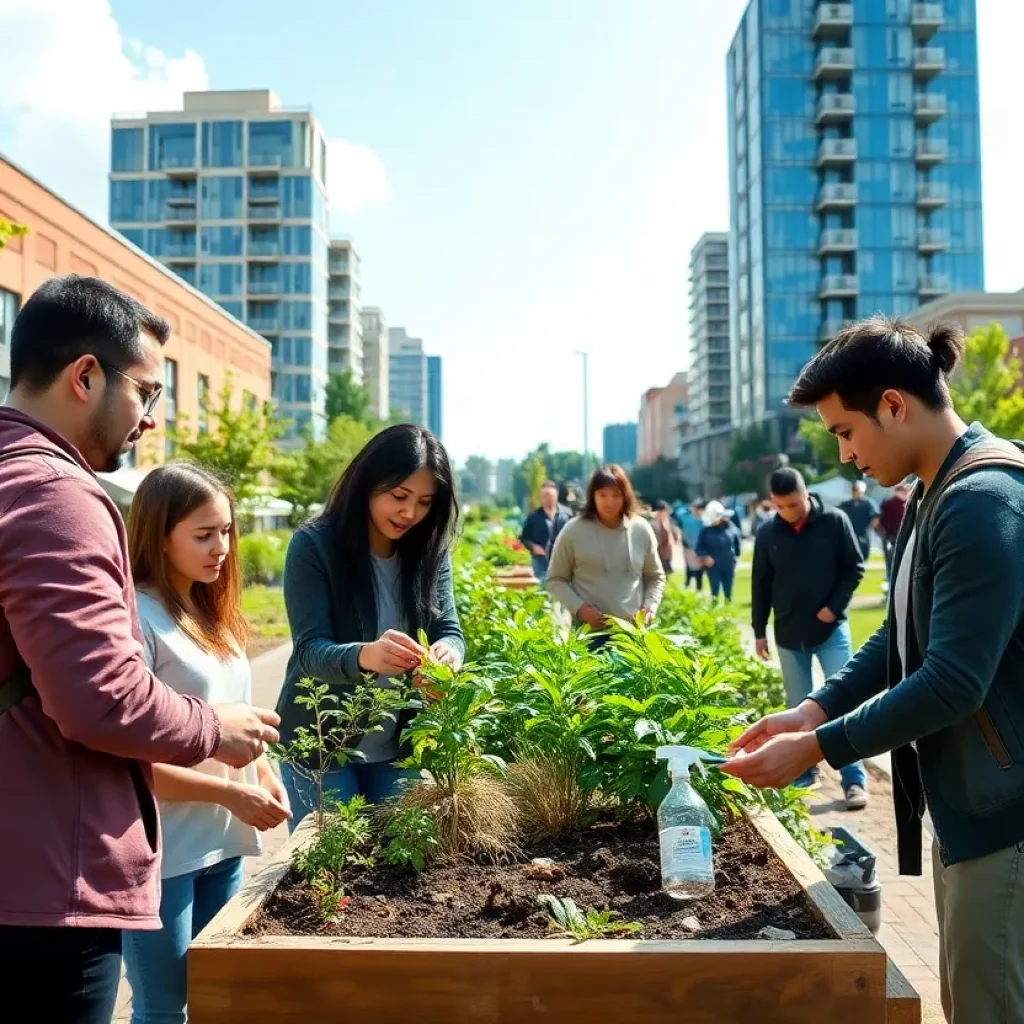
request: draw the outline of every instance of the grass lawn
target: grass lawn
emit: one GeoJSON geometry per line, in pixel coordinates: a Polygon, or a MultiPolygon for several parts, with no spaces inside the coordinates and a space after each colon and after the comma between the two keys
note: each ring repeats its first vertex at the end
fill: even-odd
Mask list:
{"type": "Polygon", "coordinates": [[[242,607],[243,613],[252,630],[249,648],[250,655],[273,648],[287,640],[289,636],[289,628],[285,611],[283,593],[281,589],[261,586],[252,586],[244,589],[242,596],[242,607]]]}
{"type": "MultiPolygon", "coordinates": [[[[881,624],[885,614],[885,598],[880,588],[885,578],[884,563],[879,559],[872,559],[869,563],[863,579],[854,598],[855,605],[848,613],[854,649],[859,649],[881,624]]],[[[738,620],[749,626],[751,611],[751,576],[749,555],[745,554],[737,568],[733,599],[738,620]]]]}

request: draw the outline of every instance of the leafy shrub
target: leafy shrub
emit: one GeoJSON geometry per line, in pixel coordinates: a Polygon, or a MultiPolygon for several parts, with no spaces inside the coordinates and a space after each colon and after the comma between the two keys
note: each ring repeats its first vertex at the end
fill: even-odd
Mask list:
{"type": "Polygon", "coordinates": [[[286,552],[290,535],[286,533],[272,532],[245,535],[239,538],[238,546],[243,582],[245,586],[257,584],[269,586],[279,584],[283,576],[286,552]]]}
{"type": "Polygon", "coordinates": [[[437,823],[432,813],[428,809],[413,807],[399,807],[388,817],[383,832],[384,843],[379,858],[387,864],[403,867],[411,867],[417,871],[423,871],[428,860],[436,853],[438,846],[438,834],[437,823]]]}

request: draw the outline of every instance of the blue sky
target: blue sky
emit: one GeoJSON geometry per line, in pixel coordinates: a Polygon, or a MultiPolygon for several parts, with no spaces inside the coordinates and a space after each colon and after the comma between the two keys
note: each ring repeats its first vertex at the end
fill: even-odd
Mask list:
{"type": "MultiPolygon", "coordinates": [[[[687,365],[687,254],[701,232],[728,228],[724,56],[746,0],[515,0],[295,0],[179,0],[175,5],[129,0],[0,0],[0,37],[22,40],[5,59],[16,89],[0,99],[0,148],[86,211],[105,219],[107,123],[110,111],[177,107],[182,88],[272,88],[286,105],[311,105],[332,139],[343,195],[336,197],[335,228],[353,237],[363,259],[364,298],[445,358],[445,439],[454,455],[518,456],[544,439],[561,448],[582,443],[581,347],[591,352],[591,444],[598,449],[603,423],[635,418],[641,392],[687,365]]],[[[983,89],[989,288],[1024,286],[1015,250],[1024,223],[1016,193],[1020,161],[1011,42],[1024,35],[1023,5],[981,0],[983,89]]]]}

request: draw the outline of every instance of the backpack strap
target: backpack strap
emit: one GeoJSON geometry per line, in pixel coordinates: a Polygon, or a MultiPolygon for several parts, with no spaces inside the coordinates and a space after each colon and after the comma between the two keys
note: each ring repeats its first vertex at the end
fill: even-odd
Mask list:
{"type": "MultiPolygon", "coordinates": [[[[19,654],[16,668],[0,686],[0,718],[25,698],[35,692],[29,669],[19,654]]],[[[20,457],[35,456],[59,458],[72,464],[78,465],[69,455],[55,448],[27,447],[0,452],[0,464],[20,457]]]]}

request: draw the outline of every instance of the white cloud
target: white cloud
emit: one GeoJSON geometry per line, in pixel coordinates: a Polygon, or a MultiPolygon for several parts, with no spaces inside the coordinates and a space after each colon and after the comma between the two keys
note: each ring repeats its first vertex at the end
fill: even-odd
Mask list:
{"type": "Polygon", "coordinates": [[[113,113],[180,108],[183,91],[208,88],[208,79],[202,57],[191,49],[173,58],[158,48],[123,38],[107,0],[0,0],[0,36],[4,41],[3,86],[0,90],[0,128],[6,153],[44,183],[97,219],[106,220],[110,119],[113,113]]]}
{"type": "Polygon", "coordinates": [[[386,165],[379,155],[368,147],[338,138],[328,143],[327,162],[327,182],[331,213],[338,215],[350,215],[360,212],[366,205],[390,203],[393,196],[386,165]]]}

